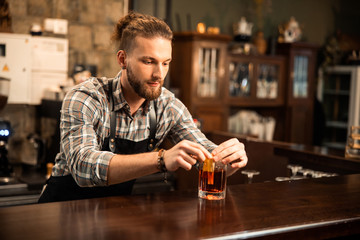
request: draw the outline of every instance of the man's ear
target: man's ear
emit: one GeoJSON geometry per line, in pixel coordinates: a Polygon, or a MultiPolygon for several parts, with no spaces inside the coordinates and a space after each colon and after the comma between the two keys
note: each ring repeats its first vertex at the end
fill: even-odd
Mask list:
{"type": "Polygon", "coordinates": [[[117,61],[119,65],[120,65],[122,69],[126,69],[126,52],[123,50],[119,50],[117,53],[117,61]]]}

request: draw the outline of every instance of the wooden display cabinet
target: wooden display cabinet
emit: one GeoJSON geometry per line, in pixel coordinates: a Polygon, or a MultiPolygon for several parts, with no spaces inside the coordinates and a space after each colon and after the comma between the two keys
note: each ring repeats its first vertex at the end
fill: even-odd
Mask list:
{"type": "Polygon", "coordinates": [[[318,47],[312,44],[304,43],[293,43],[277,44],[277,56],[256,56],[232,54],[228,52],[228,45],[232,38],[227,35],[203,34],[192,32],[174,33],[173,58],[170,69],[170,87],[179,90],[179,98],[186,105],[193,117],[202,121],[202,130],[206,132],[217,130],[228,131],[228,117],[239,110],[253,110],[266,117],[270,116],[276,118],[276,126],[273,140],[278,140],[311,145],[313,140],[313,112],[315,85],[316,56],[318,47]]]}
{"type": "Polygon", "coordinates": [[[231,37],[227,35],[201,34],[194,32],[183,32],[179,33],[174,33],[173,54],[170,70],[170,88],[175,88],[179,90],[179,99],[186,105],[193,117],[202,120],[202,131],[226,130],[227,114],[227,108],[224,107],[224,98],[223,94],[224,90],[225,67],[228,43],[231,41],[231,37]]]}
{"type": "Polygon", "coordinates": [[[285,102],[286,106],[286,132],[285,141],[310,145],[313,143],[313,124],[315,88],[316,66],[317,52],[319,47],[315,44],[299,42],[293,43],[279,43],[277,46],[277,54],[286,56],[287,60],[287,86],[285,102]]]}

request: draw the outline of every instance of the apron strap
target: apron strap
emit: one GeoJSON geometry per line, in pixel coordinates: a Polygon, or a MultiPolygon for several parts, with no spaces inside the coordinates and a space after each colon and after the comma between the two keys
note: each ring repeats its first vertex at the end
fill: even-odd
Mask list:
{"type": "MultiPolygon", "coordinates": [[[[114,153],[116,152],[115,136],[116,128],[116,113],[114,110],[114,104],[112,90],[112,82],[111,80],[109,87],[109,96],[111,109],[112,109],[111,113],[110,126],[109,147],[110,151],[114,153]]],[[[151,101],[150,102],[150,113],[149,111],[150,117],[150,135],[148,141],[148,151],[152,151],[154,149],[156,141],[155,137],[156,135],[156,127],[157,123],[156,118],[156,107],[155,100],[151,101]]]]}
{"type": "Polygon", "coordinates": [[[148,145],[148,150],[151,151],[154,149],[155,145],[156,125],[156,105],[155,100],[154,100],[150,102],[151,106],[150,104],[150,135],[148,145]]]}
{"type": "Polygon", "coordinates": [[[111,110],[110,123],[110,131],[109,144],[109,148],[111,152],[115,153],[116,151],[115,137],[116,125],[116,115],[114,109],[113,93],[112,88],[113,81],[111,79],[109,86],[109,97],[111,110]]]}

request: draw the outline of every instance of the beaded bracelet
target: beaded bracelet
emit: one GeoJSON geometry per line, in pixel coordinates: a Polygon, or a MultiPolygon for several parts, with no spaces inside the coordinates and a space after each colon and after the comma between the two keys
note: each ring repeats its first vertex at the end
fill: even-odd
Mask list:
{"type": "Polygon", "coordinates": [[[163,149],[161,149],[158,153],[157,164],[159,165],[157,166],[158,170],[164,173],[164,182],[167,183],[167,171],[164,159],[165,150],[163,149]]]}

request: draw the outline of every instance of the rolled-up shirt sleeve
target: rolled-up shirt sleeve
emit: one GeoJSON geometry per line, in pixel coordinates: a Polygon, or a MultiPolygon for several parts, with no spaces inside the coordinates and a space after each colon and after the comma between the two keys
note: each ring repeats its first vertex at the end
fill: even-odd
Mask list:
{"type": "Polygon", "coordinates": [[[61,122],[60,126],[61,132],[61,144],[62,152],[67,162],[68,169],[79,186],[102,186],[107,185],[107,175],[110,160],[114,154],[107,151],[101,151],[102,142],[99,130],[106,121],[106,115],[104,108],[107,103],[104,98],[90,95],[89,93],[77,90],[73,90],[68,93],[63,102],[61,113],[61,122]]]}

